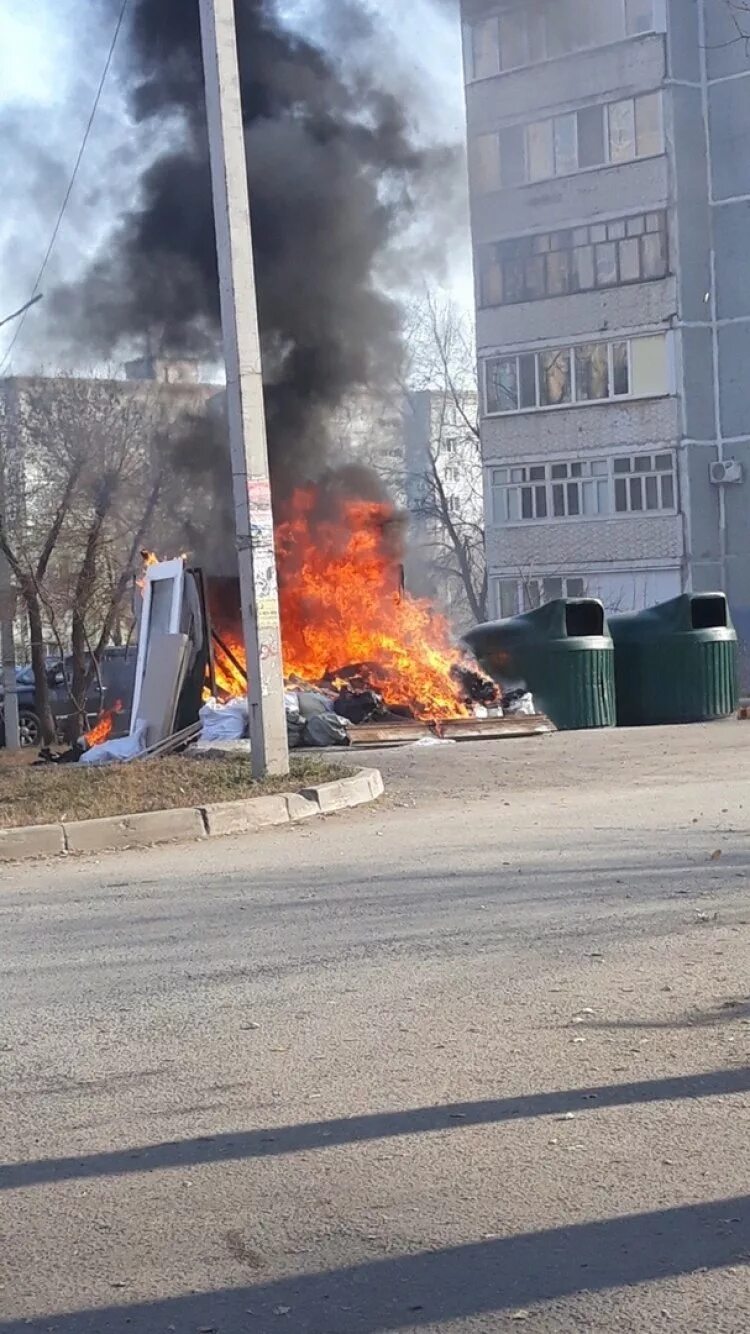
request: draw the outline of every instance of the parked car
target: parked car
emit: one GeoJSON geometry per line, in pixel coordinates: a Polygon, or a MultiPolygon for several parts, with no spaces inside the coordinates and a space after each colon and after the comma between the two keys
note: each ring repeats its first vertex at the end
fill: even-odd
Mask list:
{"type": "MultiPolygon", "coordinates": [[[[123,710],[117,714],[114,721],[113,735],[120,736],[128,732],[130,721],[130,711],[134,686],[137,649],[132,646],[127,648],[111,647],[104,650],[99,665],[103,691],[101,699],[98,683],[95,678],[89,689],[86,704],[87,719],[92,726],[102,709],[113,709],[119,700],[123,710]]],[[[73,659],[69,657],[64,660],[50,658],[47,662],[47,674],[52,712],[61,738],[65,737],[67,723],[74,713],[68,683],[72,673],[73,659]]],[[[22,746],[35,747],[41,744],[41,726],[37,710],[33,670],[29,665],[16,670],[21,738],[22,746]]],[[[0,703],[3,715],[0,724],[0,742],[4,745],[4,692],[0,682],[0,703]]]]}

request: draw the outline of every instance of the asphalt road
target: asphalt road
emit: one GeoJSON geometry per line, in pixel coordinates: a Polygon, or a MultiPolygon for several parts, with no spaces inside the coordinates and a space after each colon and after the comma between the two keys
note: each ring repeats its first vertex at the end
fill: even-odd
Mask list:
{"type": "Polygon", "coordinates": [[[390,793],[380,806],[307,825],[223,843],[4,871],[0,891],[0,1334],[206,1334],[377,1334],[522,1330],[744,1334],[750,1326],[749,1001],[750,871],[748,827],[750,723],[709,728],[555,737],[388,753],[380,758],[390,793]]]}

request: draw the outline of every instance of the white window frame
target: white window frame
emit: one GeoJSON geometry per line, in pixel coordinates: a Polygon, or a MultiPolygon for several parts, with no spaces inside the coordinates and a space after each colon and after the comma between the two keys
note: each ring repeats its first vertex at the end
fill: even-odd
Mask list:
{"type": "Polygon", "coordinates": [[[185,579],[185,564],[182,558],[152,564],[146,572],[142,593],[142,604],[131,715],[130,732],[132,736],[138,723],[138,712],[149,652],[151,632],[151,615],[154,584],[171,581],[172,585],[167,633],[176,635],[180,631],[185,579]]]}
{"type": "Polygon", "coordinates": [[[673,517],[679,513],[679,478],[677,457],[673,447],[653,446],[648,452],[623,449],[604,455],[594,454],[585,458],[560,458],[537,460],[522,463],[514,460],[488,466],[488,490],[493,525],[504,528],[525,528],[531,525],[609,522],[613,520],[648,517],[673,517]],[[671,506],[659,506],[655,509],[630,507],[630,490],[628,486],[628,507],[624,510],[616,509],[616,483],[639,477],[644,481],[649,477],[661,478],[671,476],[673,502],[671,506]],[[547,516],[510,518],[510,492],[526,490],[540,487],[545,487],[547,516]],[[608,503],[606,509],[593,514],[583,513],[583,487],[585,483],[607,483],[608,503]],[[554,487],[576,485],[579,493],[579,514],[554,514],[554,487]],[[554,467],[564,465],[570,469],[573,464],[606,465],[607,473],[590,471],[578,477],[555,478],[551,475],[554,467]],[[615,462],[626,458],[631,461],[649,459],[652,467],[641,470],[631,467],[628,472],[615,472],[615,462]],[[655,464],[656,458],[670,457],[670,469],[658,469],[655,464]],[[530,479],[531,469],[545,468],[545,479],[530,479]],[[524,471],[527,475],[526,480],[512,481],[512,471],[524,471]],[[495,473],[506,471],[509,480],[496,482],[495,473]],[[497,503],[504,493],[504,503],[497,503]]]}
{"type": "Polygon", "coordinates": [[[545,605],[543,595],[535,605],[528,597],[529,588],[536,587],[537,593],[547,580],[560,581],[562,586],[561,597],[587,597],[587,576],[536,571],[527,578],[514,574],[496,575],[492,576],[492,585],[495,613],[498,618],[503,617],[501,583],[515,588],[515,608],[509,616],[522,614],[533,607],[545,605]],[[583,584],[583,591],[569,589],[570,584],[583,584]]]}
{"type": "MultiPolygon", "coordinates": [[[[496,45],[497,51],[497,67],[492,73],[479,76],[474,74],[474,52],[473,29],[478,24],[464,23],[463,30],[465,79],[467,84],[482,82],[489,78],[496,78],[522,69],[535,68],[555,60],[566,59],[586,51],[602,49],[626,41],[632,41],[644,36],[666,31],[666,0],[651,0],[652,12],[651,27],[639,33],[627,33],[627,9],[626,0],[601,0],[601,4],[618,5],[621,16],[620,33],[605,43],[586,42],[561,55],[549,55],[549,35],[547,27],[547,9],[542,11],[545,54],[541,60],[503,68],[499,25],[501,14],[486,16],[477,22],[487,22],[489,18],[494,19],[497,25],[496,45]]],[[[517,11],[525,10],[525,4],[518,4],[517,11]]],[[[530,45],[527,39],[527,52],[530,45]]]]}
{"type": "Polygon", "coordinates": [[[503,418],[532,413],[556,411],[609,405],[613,403],[669,397],[672,391],[672,355],[669,331],[658,330],[637,335],[611,336],[607,339],[594,336],[579,339],[574,343],[538,348],[522,348],[517,351],[500,352],[485,356],[482,363],[482,381],[484,416],[489,419],[503,418]],[[520,358],[535,355],[536,405],[531,407],[519,407],[498,411],[490,411],[488,404],[488,368],[492,362],[516,360],[517,395],[520,384],[520,358]],[[632,344],[643,339],[660,337],[666,339],[667,384],[663,392],[656,394],[640,394],[632,390],[632,344]],[[576,395],[576,348],[605,343],[608,347],[609,394],[606,398],[578,399],[576,395]],[[540,358],[547,353],[564,353],[569,353],[571,397],[569,401],[553,404],[540,404],[540,358]],[[627,344],[629,389],[626,394],[614,394],[614,346],[622,343],[627,344]]]}
{"type": "MultiPolygon", "coordinates": [[[[637,161],[643,161],[662,156],[666,152],[663,89],[656,88],[625,98],[620,98],[594,105],[599,107],[603,121],[604,157],[603,162],[583,167],[577,165],[572,171],[554,172],[552,176],[529,179],[529,161],[528,132],[532,126],[551,123],[553,128],[553,166],[555,161],[554,140],[554,123],[570,116],[575,116],[576,164],[579,156],[578,131],[578,113],[591,108],[585,105],[575,107],[554,116],[503,127],[503,132],[514,129],[520,129],[522,136],[523,164],[523,180],[516,185],[502,185],[503,173],[500,139],[500,131],[479,135],[475,139],[494,140],[498,185],[489,189],[480,188],[472,182],[474,192],[483,196],[509,189],[517,189],[540,184],[553,179],[565,179],[584,174],[606,170],[613,166],[624,166],[637,161]],[[633,147],[635,151],[631,157],[613,160],[611,154],[609,108],[628,102],[633,104],[633,147]],[[656,97],[659,111],[660,142],[658,151],[641,154],[637,153],[636,104],[641,98],[656,97]]],[[[473,181],[479,173],[473,171],[473,181]]]]}
{"type": "MultiPolygon", "coordinates": [[[[643,209],[636,213],[599,218],[526,235],[506,238],[497,242],[485,242],[477,246],[477,263],[479,308],[488,310],[545,300],[552,301],[558,298],[558,294],[550,291],[546,271],[549,255],[560,254],[569,256],[568,264],[572,271],[574,257],[580,249],[589,249],[594,252],[597,245],[602,243],[591,240],[591,229],[598,224],[607,228],[624,225],[626,233],[624,237],[608,237],[608,242],[618,247],[624,242],[636,242],[638,246],[639,274],[637,278],[622,279],[620,267],[620,253],[618,249],[618,282],[614,284],[573,287],[559,294],[565,298],[588,292],[611,291],[615,288],[662,281],[669,276],[671,261],[668,217],[666,209],[643,209]],[[545,276],[544,293],[540,296],[531,296],[526,293],[519,298],[505,299],[505,265],[522,265],[528,258],[541,259],[545,264],[545,276]],[[665,273],[652,276],[644,271],[645,242],[651,235],[664,239],[665,273]],[[490,262],[501,268],[501,287],[504,299],[498,302],[485,300],[485,275],[490,262]],[[547,243],[544,249],[534,251],[533,255],[504,256],[496,252],[503,246],[517,245],[541,239],[547,243]],[[581,232],[586,232],[586,241],[553,250],[551,240],[559,232],[581,232]],[[634,234],[628,233],[628,226],[642,221],[642,230],[634,234]],[[658,228],[649,225],[650,219],[656,217],[661,222],[658,228]],[[495,251],[491,255],[484,252],[495,251]]],[[[594,279],[596,279],[596,257],[594,253],[594,279]]]]}
{"type": "MultiPolygon", "coordinates": [[[[673,450],[666,449],[660,450],[656,449],[647,454],[640,452],[634,454],[622,451],[612,457],[612,498],[614,518],[638,517],[678,513],[679,507],[677,462],[673,450]],[[672,477],[673,506],[664,506],[658,505],[656,509],[649,509],[645,504],[639,509],[632,506],[632,489],[629,483],[638,478],[644,485],[642,489],[645,502],[645,481],[650,478],[656,478],[659,484],[664,477],[672,477]],[[630,461],[647,459],[651,460],[651,467],[647,469],[639,469],[632,466],[627,472],[615,471],[615,463],[626,458],[630,461]],[[626,507],[623,511],[616,508],[616,486],[618,482],[626,482],[626,507]],[[655,460],[659,457],[665,457],[669,454],[672,460],[671,470],[657,468],[655,460]]],[[[659,487],[660,497],[663,489],[660,483],[659,487]]]]}

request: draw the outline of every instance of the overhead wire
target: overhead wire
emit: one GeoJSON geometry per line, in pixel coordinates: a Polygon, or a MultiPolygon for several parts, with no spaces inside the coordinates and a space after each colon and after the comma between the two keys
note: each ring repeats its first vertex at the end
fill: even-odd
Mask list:
{"type": "Polygon", "coordinates": [[[24,328],[31,304],[38,293],[58,236],[77,178],[95,121],[128,7],[129,0],[123,0],[93,104],[65,194],[48,245],[26,308],[22,314],[11,341],[0,365],[0,377],[3,374],[24,328]]]}

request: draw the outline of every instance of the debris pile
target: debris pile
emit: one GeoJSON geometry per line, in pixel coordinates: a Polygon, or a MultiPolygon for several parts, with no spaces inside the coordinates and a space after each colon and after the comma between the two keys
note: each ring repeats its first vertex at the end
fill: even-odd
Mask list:
{"type": "MultiPolygon", "coordinates": [[[[426,601],[412,597],[403,587],[403,519],[389,502],[352,497],[338,479],[333,483],[301,488],[292,495],[277,531],[277,558],[286,692],[285,703],[289,748],[345,746],[372,738],[443,736],[449,725],[459,737],[478,735],[475,723],[500,723],[506,715],[534,715],[533,701],[523,690],[506,696],[454,642],[448,623],[426,601]]],[[[188,569],[185,557],[163,562],[144,552],[144,576],[138,581],[142,602],[128,737],[111,738],[112,716],[104,716],[79,744],[78,760],[90,765],[170,753],[200,738],[203,747],[244,739],[248,730],[247,681],[238,580],[204,578],[201,571],[188,569]]]]}

